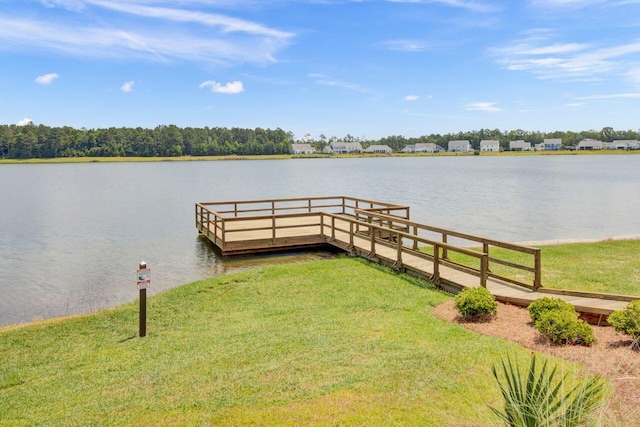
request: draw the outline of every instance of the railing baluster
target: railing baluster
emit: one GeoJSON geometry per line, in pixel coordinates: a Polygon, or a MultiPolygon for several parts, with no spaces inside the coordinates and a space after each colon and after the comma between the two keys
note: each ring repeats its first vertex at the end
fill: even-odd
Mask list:
{"type": "Polygon", "coordinates": [[[334,240],[335,240],[335,218],[333,215],[331,218],[331,239],[334,240]]]}
{"type": "Polygon", "coordinates": [[[440,270],[440,248],[438,244],[437,243],[433,245],[434,249],[434,266],[433,279],[436,284],[438,284],[440,275],[439,268],[440,270]]]}
{"type": "Polygon", "coordinates": [[[375,235],[374,231],[373,226],[370,226],[369,228],[370,234],[371,248],[370,252],[370,256],[375,256],[375,235]]]}
{"type": "Polygon", "coordinates": [[[350,236],[349,243],[350,249],[353,249],[354,245],[354,239],[353,224],[355,224],[351,221],[349,222],[350,226],[350,236]]]}
{"type": "Polygon", "coordinates": [[[398,268],[401,268],[403,264],[402,255],[402,238],[399,232],[397,234],[396,232],[397,246],[397,264],[398,268]]]}
{"type": "Polygon", "coordinates": [[[487,287],[488,265],[488,256],[485,251],[485,254],[482,255],[481,260],[481,280],[480,285],[485,288],[487,287]]]}
{"type": "Polygon", "coordinates": [[[535,275],[534,279],[533,290],[536,291],[542,286],[541,283],[541,252],[538,248],[534,254],[534,261],[535,275]]]}
{"type": "Polygon", "coordinates": [[[272,240],[273,244],[275,244],[276,236],[276,215],[272,216],[272,240]]]}
{"type": "MultiPolygon", "coordinates": [[[[442,258],[443,260],[447,260],[448,258],[448,252],[446,247],[443,248],[442,258]]],[[[448,238],[447,234],[443,232],[442,235],[442,242],[444,243],[448,243],[448,238]]]]}

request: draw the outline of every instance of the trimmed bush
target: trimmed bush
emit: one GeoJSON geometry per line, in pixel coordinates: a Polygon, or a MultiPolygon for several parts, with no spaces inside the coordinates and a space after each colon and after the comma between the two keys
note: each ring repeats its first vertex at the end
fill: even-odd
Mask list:
{"type": "Polygon", "coordinates": [[[566,310],[570,312],[575,312],[574,307],[570,304],[558,298],[544,297],[533,302],[528,306],[528,310],[532,320],[535,323],[541,319],[542,315],[549,311],[554,310],[566,310]]]}
{"type": "Polygon", "coordinates": [[[628,304],[625,309],[616,311],[608,317],[608,321],[614,328],[618,332],[631,336],[633,340],[640,340],[640,300],[635,300],[628,304]]]}
{"type": "Polygon", "coordinates": [[[479,321],[488,320],[497,313],[497,304],[493,296],[486,288],[480,287],[466,288],[455,297],[455,307],[464,318],[468,320],[479,321]]]}
{"type": "Polygon", "coordinates": [[[594,333],[590,326],[583,321],[579,319],[578,314],[572,306],[571,311],[567,309],[561,309],[549,310],[542,313],[539,320],[535,322],[535,326],[538,331],[549,338],[552,343],[565,345],[566,344],[574,345],[577,344],[588,346],[592,344],[595,339],[594,333]]]}

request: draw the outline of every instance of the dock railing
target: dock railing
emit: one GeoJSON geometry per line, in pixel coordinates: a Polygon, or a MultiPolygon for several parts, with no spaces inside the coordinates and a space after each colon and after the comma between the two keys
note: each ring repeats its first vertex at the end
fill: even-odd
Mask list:
{"type": "MultiPolygon", "coordinates": [[[[541,287],[541,256],[540,249],[483,237],[447,229],[414,222],[407,219],[366,210],[357,209],[355,213],[357,218],[369,223],[383,225],[387,228],[394,230],[404,230],[403,237],[407,241],[412,253],[424,252],[425,248],[421,247],[421,240],[417,236],[423,236],[427,233],[438,236],[441,243],[448,244],[452,237],[462,244],[455,244],[456,248],[463,246],[479,253],[487,254],[488,270],[488,276],[531,289],[535,291],[541,287]],[[517,253],[529,259],[527,265],[508,261],[501,259],[496,255],[492,256],[492,248],[499,248],[517,253]],[[515,277],[508,277],[491,270],[494,265],[499,265],[516,272],[515,277]],[[532,276],[530,283],[518,277],[524,275],[532,276]]],[[[440,258],[449,265],[456,265],[460,267],[466,267],[463,263],[449,257],[449,247],[442,246],[442,254],[434,253],[430,254],[435,258],[440,258]]]]}
{"type": "Polygon", "coordinates": [[[480,277],[480,285],[486,287],[486,279],[491,277],[536,291],[541,285],[540,249],[523,246],[410,221],[409,207],[400,205],[344,196],[298,198],[195,203],[195,220],[197,229],[216,244],[225,253],[242,253],[246,247],[242,241],[245,236],[252,235],[252,244],[267,250],[290,243],[289,237],[300,229],[305,229],[305,238],[297,237],[301,245],[318,245],[324,243],[333,243],[348,250],[354,249],[354,238],[368,239],[369,243],[368,257],[375,257],[380,246],[395,248],[392,265],[398,268],[408,267],[403,261],[403,256],[407,254],[433,261],[433,280],[439,280],[442,265],[480,277]],[[498,256],[493,247],[517,252],[531,259],[528,265],[504,260],[498,256]],[[514,270],[517,274],[501,274],[504,269],[514,270]],[[534,277],[530,282],[522,278],[523,274],[534,277]]]}
{"type": "Polygon", "coordinates": [[[322,215],[323,235],[330,241],[347,241],[345,249],[354,250],[356,246],[355,238],[369,239],[370,244],[366,258],[373,258],[380,257],[378,246],[384,246],[395,250],[394,257],[389,258],[392,262],[392,266],[398,269],[406,269],[411,267],[403,261],[403,255],[408,253],[417,257],[433,261],[433,273],[430,279],[437,283],[440,281],[440,266],[445,265],[450,267],[478,277],[480,286],[485,287],[489,273],[488,264],[488,254],[474,250],[430,239],[409,233],[400,228],[391,228],[372,222],[340,215],[324,213],[322,215]],[[478,263],[477,267],[469,266],[450,262],[443,254],[453,252],[476,259],[478,263]],[[414,245],[432,247],[432,254],[414,249],[414,245]],[[403,243],[407,241],[411,241],[410,246],[403,243]]]}
{"type": "MultiPolygon", "coordinates": [[[[305,228],[319,226],[321,213],[338,213],[348,216],[355,217],[355,211],[365,211],[380,212],[407,219],[409,218],[409,207],[405,206],[366,199],[343,196],[326,196],[324,197],[314,197],[213,202],[195,203],[195,225],[199,231],[218,245],[224,252],[230,239],[234,234],[271,231],[270,237],[274,243],[286,229],[305,228]],[[255,225],[250,227],[234,227],[234,223],[238,223],[247,219],[251,219],[255,225]],[[294,224],[290,223],[292,218],[300,219],[294,224]]],[[[322,236],[320,230],[317,236],[322,236]]]]}

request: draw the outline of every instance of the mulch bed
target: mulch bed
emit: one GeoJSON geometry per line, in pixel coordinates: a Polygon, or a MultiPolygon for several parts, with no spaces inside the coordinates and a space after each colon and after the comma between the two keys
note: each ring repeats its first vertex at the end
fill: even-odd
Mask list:
{"type": "Polygon", "coordinates": [[[537,352],[549,354],[584,366],[590,373],[602,375],[610,380],[614,387],[614,391],[606,406],[602,421],[607,425],[617,425],[640,426],[640,350],[630,348],[632,343],[628,336],[617,333],[611,326],[592,326],[597,341],[590,347],[580,346],[561,346],[553,344],[535,329],[526,308],[500,303],[497,316],[489,322],[476,323],[466,321],[460,316],[451,300],[435,308],[432,313],[442,319],[462,326],[479,333],[511,341],[537,352]]]}

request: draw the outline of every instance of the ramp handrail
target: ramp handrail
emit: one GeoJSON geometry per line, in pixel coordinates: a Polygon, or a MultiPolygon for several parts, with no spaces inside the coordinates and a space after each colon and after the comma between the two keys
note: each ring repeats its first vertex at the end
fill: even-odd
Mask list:
{"type": "MultiPolygon", "coordinates": [[[[492,246],[533,256],[533,267],[507,261],[494,257],[488,256],[488,262],[501,265],[518,270],[534,274],[532,285],[519,280],[503,276],[492,272],[489,264],[489,276],[514,284],[536,290],[541,287],[541,256],[540,249],[483,237],[444,228],[430,226],[392,215],[377,213],[370,210],[355,209],[356,218],[366,217],[366,222],[384,224],[391,229],[403,229],[415,236],[420,235],[421,230],[441,235],[441,241],[446,244],[450,236],[482,245],[482,252],[489,254],[492,246]]],[[[418,250],[418,240],[413,238],[414,250],[418,250]]],[[[448,259],[447,249],[444,249],[443,258],[448,259]]]]}

